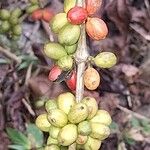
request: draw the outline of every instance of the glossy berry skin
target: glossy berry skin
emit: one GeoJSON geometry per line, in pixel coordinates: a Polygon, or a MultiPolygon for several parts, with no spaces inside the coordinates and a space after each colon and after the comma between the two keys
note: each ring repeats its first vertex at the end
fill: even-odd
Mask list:
{"type": "Polygon", "coordinates": [[[87,13],[86,9],[85,9],[82,7],[76,6],[72,8],[72,10],[71,8],[67,14],[67,18],[70,23],[75,25],[79,25],[83,23],[87,18],[87,13]]]}
{"type": "Polygon", "coordinates": [[[54,13],[49,9],[47,8],[43,10],[43,17],[42,18],[44,21],[49,23],[52,18],[54,15],[54,13]]]}
{"type": "Polygon", "coordinates": [[[48,77],[50,81],[55,81],[62,72],[62,70],[59,66],[55,66],[50,70],[49,75],[48,77]]]}
{"type": "Polygon", "coordinates": [[[86,23],[86,31],[89,36],[94,40],[101,40],[106,38],[104,37],[106,37],[108,33],[108,29],[106,24],[102,19],[96,18],[88,18],[88,21],[86,23]]]}
{"type": "Polygon", "coordinates": [[[70,78],[66,81],[66,83],[70,90],[71,89],[73,92],[76,88],[76,77],[77,79],[76,73],[77,72],[73,71],[70,78]]]}
{"type": "Polygon", "coordinates": [[[40,9],[36,10],[32,13],[31,18],[35,21],[42,19],[42,11],[43,10],[40,9]]]}
{"type": "Polygon", "coordinates": [[[89,16],[90,16],[96,13],[100,8],[102,4],[102,0],[86,0],[86,8],[88,15],[89,16]]]}

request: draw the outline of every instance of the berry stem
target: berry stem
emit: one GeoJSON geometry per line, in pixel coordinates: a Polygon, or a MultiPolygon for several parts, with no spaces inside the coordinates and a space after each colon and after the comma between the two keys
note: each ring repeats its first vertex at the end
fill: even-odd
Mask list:
{"type": "MultiPolygon", "coordinates": [[[[82,24],[81,27],[81,35],[79,40],[78,45],[77,51],[75,55],[75,59],[77,64],[77,81],[76,85],[77,83],[76,88],[76,101],[79,102],[83,99],[84,89],[83,75],[85,68],[85,64],[89,55],[88,51],[87,50],[86,39],[85,24],[82,24]]],[[[85,5],[85,0],[77,0],[77,6],[81,6],[84,7],[85,5]]]]}

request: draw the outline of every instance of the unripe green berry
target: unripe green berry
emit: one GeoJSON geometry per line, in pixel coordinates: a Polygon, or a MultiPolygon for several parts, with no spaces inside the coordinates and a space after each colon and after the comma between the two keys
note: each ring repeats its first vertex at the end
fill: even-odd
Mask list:
{"type": "Polygon", "coordinates": [[[16,35],[12,35],[11,39],[12,38],[15,42],[16,41],[20,39],[20,36],[16,35]]]}
{"type": "Polygon", "coordinates": [[[3,21],[0,28],[1,28],[2,33],[8,32],[10,28],[10,25],[8,21],[3,21]]]}
{"type": "Polygon", "coordinates": [[[39,3],[38,0],[29,0],[31,4],[38,4],[39,3]]]}
{"type": "Polygon", "coordinates": [[[113,67],[116,63],[117,62],[117,58],[116,58],[115,54],[114,54],[111,52],[103,52],[99,53],[94,59],[94,63],[99,67],[104,68],[109,68],[113,67]]]}
{"type": "Polygon", "coordinates": [[[80,26],[78,25],[67,24],[67,25],[63,27],[61,31],[60,31],[58,35],[58,39],[59,43],[70,46],[77,43],[78,40],[80,36],[80,26]]]}
{"type": "Polygon", "coordinates": [[[10,16],[10,12],[8,10],[4,9],[3,8],[0,12],[0,18],[3,20],[8,20],[10,16]]]}
{"type": "Polygon", "coordinates": [[[40,107],[44,106],[45,102],[45,101],[41,99],[35,102],[36,109],[37,108],[41,108],[40,107]]]}
{"type": "Polygon", "coordinates": [[[75,52],[77,48],[77,44],[76,44],[69,46],[65,45],[65,49],[68,54],[72,54],[75,53],[75,52]]]}
{"type": "Polygon", "coordinates": [[[51,28],[54,33],[59,33],[62,28],[68,23],[67,16],[67,14],[65,13],[59,13],[55,15],[50,23],[51,28]]]}
{"type": "Polygon", "coordinates": [[[17,25],[19,21],[17,17],[10,17],[9,20],[10,24],[13,25],[17,25]]]}
{"type": "Polygon", "coordinates": [[[73,65],[73,59],[69,56],[65,56],[63,57],[60,59],[59,59],[57,63],[59,67],[65,71],[67,71],[71,69],[73,65]]]}
{"type": "Polygon", "coordinates": [[[31,6],[27,7],[26,11],[29,15],[30,14],[36,10],[39,9],[39,5],[35,4],[36,5],[29,5],[31,6]]]}
{"type": "Polygon", "coordinates": [[[13,27],[13,34],[16,35],[21,35],[22,32],[22,28],[20,24],[16,25],[13,27]]]}
{"type": "Polygon", "coordinates": [[[16,9],[12,10],[11,15],[11,17],[17,17],[15,18],[21,17],[19,16],[23,13],[22,12],[20,8],[14,8],[16,9]]]}

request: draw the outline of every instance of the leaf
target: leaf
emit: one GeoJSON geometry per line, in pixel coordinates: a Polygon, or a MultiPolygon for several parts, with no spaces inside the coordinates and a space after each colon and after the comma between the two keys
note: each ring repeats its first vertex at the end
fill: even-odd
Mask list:
{"type": "Polygon", "coordinates": [[[37,57],[36,57],[33,55],[22,55],[20,56],[19,57],[19,58],[25,61],[33,61],[38,60],[37,57]]]}
{"type": "Polygon", "coordinates": [[[114,130],[118,129],[118,124],[113,121],[109,127],[110,127],[110,129],[114,130]]]}
{"type": "Polygon", "coordinates": [[[133,117],[130,121],[130,122],[132,126],[133,127],[138,128],[136,127],[140,127],[140,121],[137,119],[133,117]]]}
{"type": "Polygon", "coordinates": [[[44,142],[43,138],[44,140],[43,132],[40,131],[35,124],[29,124],[27,127],[27,131],[29,139],[30,139],[33,146],[37,148],[42,147],[44,142]]]}
{"type": "Polygon", "coordinates": [[[10,61],[6,59],[0,58],[0,64],[10,64],[10,61]]]}
{"type": "Polygon", "coordinates": [[[17,69],[18,71],[26,68],[30,65],[29,64],[28,62],[24,62],[20,64],[17,69]]]}
{"type": "Polygon", "coordinates": [[[124,137],[126,143],[130,145],[135,145],[135,141],[131,138],[127,137],[124,137]]]}
{"type": "Polygon", "coordinates": [[[141,120],[140,122],[143,128],[144,127],[150,127],[150,125],[149,121],[145,120],[141,120]]]}
{"type": "Polygon", "coordinates": [[[23,146],[19,145],[10,145],[8,146],[10,149],[17,150],[25,150],[27,149],[23,146]]]}
{"type": "Polygon", "coordinates": [[[134,140],[135,141],[136,141],[140,142],[145,140],[145,139],[143,135],[140,131],[140,129],[136,129],[132,128],[128,131],[127,135],[128,133],[128,138],[130,138],[134,140]]]}
{"type": "Polygon", "coordinates": [[[17,144],[26,148],[26,149],[30,149],[31,145],[30,147],[30,142],[26,136],[22,133],[21,132],[11,128],[7,128],[6,130],[8,135],[12,142],[12,143],[17,144]]]}

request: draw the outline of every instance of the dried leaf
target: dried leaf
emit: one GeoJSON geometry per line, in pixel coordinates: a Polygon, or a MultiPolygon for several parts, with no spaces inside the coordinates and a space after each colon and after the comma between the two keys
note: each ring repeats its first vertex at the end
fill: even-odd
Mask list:
{"type": "Polygon", "coordinates": [[[131,77],[134,76],[139,73],[139,69],[136,67],[132,65],[128,65],[124,64],[122,66],[122,71],[127,77],[131,77]]]}

